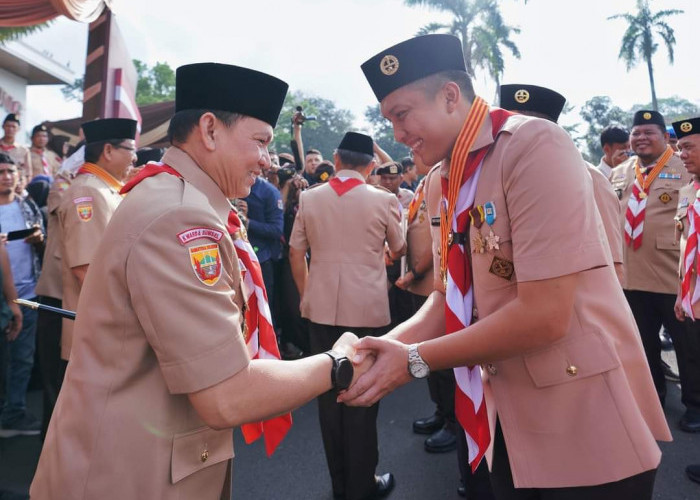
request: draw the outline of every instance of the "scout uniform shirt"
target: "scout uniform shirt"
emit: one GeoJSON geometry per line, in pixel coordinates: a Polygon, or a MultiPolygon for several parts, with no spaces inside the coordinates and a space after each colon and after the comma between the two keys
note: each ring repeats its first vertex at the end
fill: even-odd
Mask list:
{"type": "Polygon", "coordinates": [[[30,180],[38,175],[47,175],[53,177],[61,166],[61,158],[56,153],[49,149],[40,150],[35,148],[30,148],[30,168],[28,174],[30,180]]]}
{"type": "Polygon", "coordinates": [[[29,177],[30,159],[29,150],[24,146],[16,144],[10,145],[0,142],[0,151],[4,152],[10,156],[14,161],[18,169],[24,169],[29,177]]]}
{"type": "Polygon", "coordinates": [[[162,159],[184,178],[164,173],[145,179],[130,192],[114,215],[91,264],[78,309],[73,350],[30,492],[34,499],[102,499],[215,500],[221,494],[233,452],[232,429],[217,431],[206,426],[189,401],[188,395],[227,380],[250,363],[241,328],[242,323],[239,262],[225,224],[232,207],[219,188],[184,151],[172,146],[162,159]]]}
{"type": "MultiPolygon", "coordinates": [[[[564,130],[545,120],[518,115],[508,117],[494,144],[491,119],[488,114],[471,151],[492,145],[481,166],[473,207],[492,206],[494,218],[470,226],[467,242],[471,257],[476,315],[481,320],[517,298],[518,283],[578,274],[571,321],[565,337],[543,348],[486,364],[483,368],[485,394],[493,442],[497,413],[506,443],[515,488],[550,488],[593,485],[616,481],[658,467],[661,455],[655,439],[670,439],[670,434],[650,375],[636,325],[617,280],[593,198],[591,177],[580,165],[581,156],[564,130]],[[494,245],[484,247],[479,243],[488,237],[494,245]]],[[[428,183],[428,211],[432,220],[440,220],[441,189],[436,174],[428,183]]],[[[439,281],[439,264],[434,277],[439,281]]]]}
{"type": "Polygon", "coordinates": [[[619,202],[607,178],[591,165],[587,165],[587,169],[593,182],[593,191],[596,206],[601,217],[607,241],[611,252],[613,263],[618,264],[623,263],[623,253],[622,248],[624,239],[622,233],[619,229],[619,215],[620,209],[619,202]]]}
{"type": "MultiPolygon", "coordinates": [[[[679,200],[675,217],[676,225],[676,237],[679,242],[680,257],[678,269],[678,274],[679,284],[677,285],[679,296],[681,293],[681,288],[680,284],[683,280],[685,273],[684,257],[688,238],[690,224],[688,218],[688,208],[696,201],[697,191],[692,181],[691,183],[681,188],[679,192],[679,200]]],[[[690,282],[690,297],[692,298],[697,284],[698,260],[697,255],[694,260],[690,271],[693,275],[690,282]]],[[[693,317],[697,320],[700,316],[700,301],[692,305],[693,317]]]]}
{"type": "Polygon", "coordinates": [[[300,251],[311,249],[310,269],[301,305],[302,316],[317,324],[351,327],[382,327],[390,323],[386,268],[384,261],[384,242],[387,241],[391,251],[398,252],[404,247],[405,241],[401,226],[401,209],[396,195],[384,189],[365,184],[361,174],[352,170],[342,170],[336,173],[337,182],[320,184],[302,193],[289,245],[300,251]],[[340,196],[332,187],[343,179],[358,184],[340,196]]]}
{"type": "MultiPolygon", "coordinates": [[[[426,252],[432,252],[432,242],[430,230],[430,217],[428,216],[427,205],[425,195],[425,177],[420,183],[415,192],[414,198],[409,206],[407,234],[407,257],[409,264],[409,269],[413,270],[418,262],[426,252]]],[[[424,276],[421,280],[416,279],[407,287],[407,291],[422,296],[427,296],[434,290],[433,285],[432,266],[425,270],[424,276]]]]}
{"type": "MultiPolygon", "coordinates": [[[[76,311],[81,288],[78,279],[70,268],[91,264],[94,259],[96,251],[110,219],[122,200],[120,193],[121,183],[97,165],[86,163],[80,170],[68,189],[63,195],[58,211],[58,217],[64,245],[61,250],[62,262],[63,308],[76,311]],[[92,173],[85,172],[86,167],[92,173]]],[[[70,359],[74,321],[64,318],[62,323],[61,356],[65,361],[70,359]]]]}
{"type": "Polygon", "coordinates": [[[52,184],[47,199],[47,207],[48,215],[46,244],[42,266],[42,271],[36,286],[36,294],[61,300],[63,295],[62,282],[62,261],[61,256],[63,245],[61,226],[58,216],[58,209],[65,193],[70,186],[71,179],[59,173],[52,184]]]}
{"type": "MultiPolygon", "coordinates": [[[[674,154],[653,181],[649,189],[645,211],[641,246],[635,251],[623,241],[624,277],[623,289],[660,293],[677,294],[677,273],[679,258],[679,245],[675,239],[673,218],[677,211],[679,190],[690,181],[690,177],[678,156],[674,154]]],[[[631,158],[615,168],[611,175],[612,186],[620,200],[620,229],[624,238],[626,217],[629,200],[635,181],[635,158],[631,158]]],[[[646,171],[650,172],[654,165],[650,165],[646,171]]]]}

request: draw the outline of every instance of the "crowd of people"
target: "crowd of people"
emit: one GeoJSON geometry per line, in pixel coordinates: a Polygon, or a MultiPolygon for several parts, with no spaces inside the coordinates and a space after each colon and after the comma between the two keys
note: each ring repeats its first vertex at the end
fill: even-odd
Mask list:
{"type": "MultiPolygon", "coordinates": [[[[101,119],[83,123],[78,145],[53,140],[44,124],[32,128],[30,148],[18,144],[19,116],[5,116],[0,144],[0,326],[5,330],[2,347],[0,438],[40,434],[45,444],[31,493],[37,498],[91,498],[122,481],[109,472],[111,460],[127,459],[130,445],[148,445],[168,463],[146,457],[128,471],[129,487],[150,498],[216,498],[227,484],[227,461],[233,456],[230,428],[242,424],[245,437],[263,435],[271,452],[289,427],[288,411],[318,396],[321,431],[334,498],[358,500],[388,496],[396,483],[392,473],[378,474],[377,414],[380,397],[413,378],[427,378],[434,414],[414,420],[413,432],[426,435],[425,450],[435,454],[458,449],[459,494],[471,499],[562,498],[650,498],[661,453],[655,441],[671,439],[663,410],[667,379],[680,383],[685,412],[678,426],[683,432],[700,433],[700,290],[696,287],[700,201],[700,117],[668,124],[657,110],[638,110],[632,123],[610,125],[599,136],[604,155],[597,167],[586,163],[557,121],[567,99],[553,90],[528,84],[502,85],[499,108],[490,108],[472,91],[457,38],[439,35],[414,38],[378,53],[362,69],[396,135],[413,153],[405,158],[391,158],[369,135],[348,131],[330,159],[303,143],[304,113],[293,114],[290,153],[268,150],[287,86],[272,76],[228,65],[198,64],[178,68],[176,110],[169,127],[169,149],[137,148],[137,123],[129,119],[101,119]],[[45,400],[41,420],[27,411],[26,392],[36,357],[45,400]],[[15,304],[16,298],[77,312],[76,322],[49,311],[15,304]],[[679,373],[661,360],[661,349],[675,349],[679,373]],[[577,448],[577,464],[562,459],[562,450],[577,448]],[[146,418],[158,433],[133,427],[146,418]],[[541,408],[559,408],[545,419],[541,408]],[[224,94],[213,82],[229,82],[224,94]],[[605,450],[585,443],[606,442],[605,450]]],[[[700,465],[688,466],[688,478],[700,483],[700,465]]]]}

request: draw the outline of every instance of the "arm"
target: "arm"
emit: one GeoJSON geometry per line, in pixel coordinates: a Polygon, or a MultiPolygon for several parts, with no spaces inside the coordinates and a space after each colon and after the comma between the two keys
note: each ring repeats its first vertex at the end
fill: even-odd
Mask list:
{"type": "Polygon", "coordinates": [[[301,131],[303,122],[302,117],[302,112],[296,111],[292,118],[292,133],[293,137],[291,147],[295,157],[295,161],[297,162],[297,170],[301,172],[305,172],[305,157],[303,144],[301,131]]]}
{"type": "Polygon", "coordinates": [[[377,142],[373,142],[373,149],[379,160],[379,165],[393,161],[390,155],[383,150],[378,144],[377,142]]]}
{"type": "Polygon", "coordinates": [[[308,276],[308,268],[306,260],[306,250],[303,250],[290,246],[289,251],[289,258],[292,275],[296,286],[300,296],[300,302],[303,297],[308,276]]]}
{"type": "Polygon", "coordinates": [[[433,258],[432,252],[426,250],[419,258],[413,269],[409,271],[395,283],[399,288],[404,289],[408,288],[416,279],[416,274],[424,278],[426,274],[432,270],[433,258]]]}
{"type": "Polygon", "coordinates": [[[81,287],[82,288],[89,265],[85,264],[86,265],[83,265],[71,268],[71,272],[77,279],[81,287]]]}
{"type": "Polygon", "coordinates": [[[16,339],[22,327],[23,317],[19,305],[14,302],[18,297],[14,283],[8,253],[3,243],[0,247],[0,268],[2,272],[2,281],[3,293],[9,307],[13,314],[13,318],[8,326],[6,333],[6,337],[9,342],[16,339]]]}

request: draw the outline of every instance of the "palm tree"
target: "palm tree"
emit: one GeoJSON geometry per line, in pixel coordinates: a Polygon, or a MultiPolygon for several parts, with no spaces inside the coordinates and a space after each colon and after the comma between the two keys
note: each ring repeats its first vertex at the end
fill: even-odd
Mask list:
{"type": "Polygon", "coordinates": [[[674,63],[674,46],[676,42],[674,31],[667,23],[665,19],[673,15],[685,13],[681,9],[669,9],[656,12],[651,12],[648,0],[637,0],[637,14],[627,13],[619,14],[608,17],[608,20],[621,18],[627,21],[628,26],[623,36],[621,48],[618,57],[625,61],[628,71],[643,59],[646,63],[650,82],[653,109],[658,111],[658,105],[654,80],[652,58],[659,46],[654,39],[656,35],[660,36],[667,48],[670,63],[674,63]]]}
{"type": "Polygon", "coordinates": [[[511,35],[520,33],[520,29],[506,24],[503,18],[496,0],[405,0],[405,4],[409,6],[425,5],[432,8],[451,13],[453,18],[450,24],[430,23],[420,29],[417,35],[423,35],[440,31],[444,31],[457,36],[461,39],[467,73],[472,79],[475,75],[475,68],[479,67],[486,70],[496,83],[498,93],[505,64],[502,47],[511,52],[516,58],[520,58],[520,53],[516,45],[511,39],[511,35]]]}
{"type": "Polygon", "coordinates": [[[7,41],[11,41],[16,40],[22,37],[27,35],[38,31],[43,29],[49,25],[49,22],[45,22],[38,24],[29,26],[13,27],[0,27],[0,44],[1,44],[7,41]]]}

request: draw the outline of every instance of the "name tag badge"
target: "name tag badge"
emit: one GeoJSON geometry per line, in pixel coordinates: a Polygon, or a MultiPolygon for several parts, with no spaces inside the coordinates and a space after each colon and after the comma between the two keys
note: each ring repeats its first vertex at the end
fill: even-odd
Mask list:
{"type": "Polygon", "coordinates": [[[431,221],[431,226],[439,227],[440,225],[440,217],[438,216],[434,216],[436,217],[431,217],[430,223],[431,221]]]}

